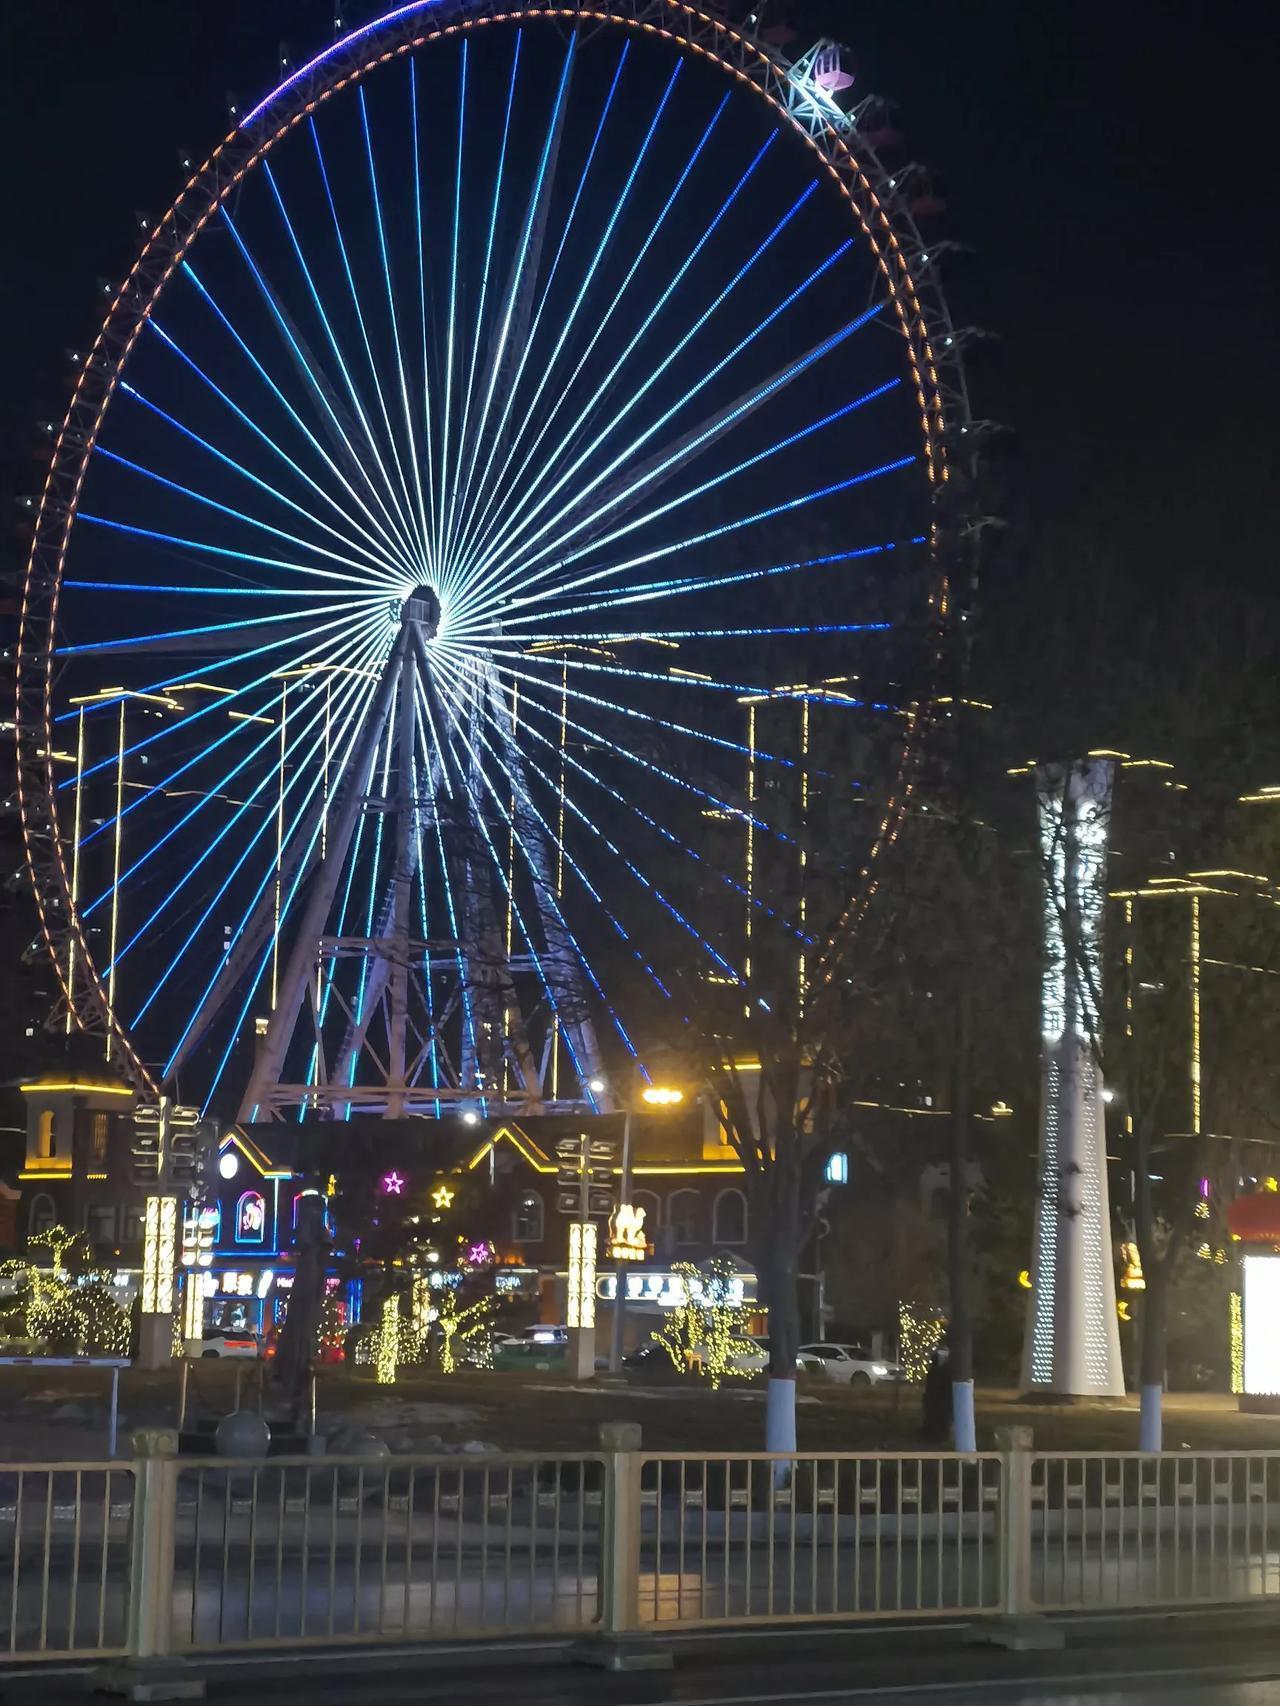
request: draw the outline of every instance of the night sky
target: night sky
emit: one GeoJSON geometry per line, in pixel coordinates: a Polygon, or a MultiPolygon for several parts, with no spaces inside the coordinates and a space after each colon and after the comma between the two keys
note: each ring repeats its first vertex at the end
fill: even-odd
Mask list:
{"type": "MultiPolygon", "coordinates": [[[[1000,461],[1000,500],[1023,528],[1104,529],[1117,544],[1126,571],[1149,584],[1205,573],[1264,588],[1270,583],[1276,361],[1275,298],[1263,259],[1276,188],[1263,137],[1266,10],[1233,0],[1210,6],[1137,0],[1121,8],[898,0],[804,0],[791,11],[802,33],[823,28],[849,42],[859,89],[894,96],[908,154],[937,168],[949,208],[937,232],[974,247],[949,263],[948,284],[957,318],[999,334],[971,375],[976,411],[1015,429],[1000,461]]],[[[178,188],[178,145],[203,153],[224,132],[227,91],[249,100],[270,85],[279,41],[300,56],[326,41],[331,8],[312,0],[84,4],[74,0],[17,0],[3,14],[6,233],[15,250],[5,276],[7,348],[1,451],[4,485],[16,494],[33,487],[35,421],[62,412],[68,379],[64,351],[92,334],[98,277],[117,281],[131,256],[135,209],[157,214],[178,188]]]]}

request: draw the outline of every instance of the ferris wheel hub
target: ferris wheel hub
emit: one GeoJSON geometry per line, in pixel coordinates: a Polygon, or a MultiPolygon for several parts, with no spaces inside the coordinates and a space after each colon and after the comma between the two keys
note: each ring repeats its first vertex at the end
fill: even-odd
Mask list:
{"type": "Polygon", "coordinates": [[[414,624],[421,628],[427,638],[433,637],[438,630],[441,611],[440,599],[434,588],[426,584],[421,584],[404,600],[399,613],[400,620],[404,625],[414,624]]]}

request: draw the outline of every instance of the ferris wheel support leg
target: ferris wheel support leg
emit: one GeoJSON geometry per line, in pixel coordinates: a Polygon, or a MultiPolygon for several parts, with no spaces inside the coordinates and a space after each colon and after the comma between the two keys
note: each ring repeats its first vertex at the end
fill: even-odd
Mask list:
{"type": "Polygon", "coordinates": [[[406,1031],[408,1023],[409,921],[412,882],[415,866],[417,811],[415,753],[415,694],[416,656],[405,655],[400,672],[396,843],[392,882],[392,947],[389,970],[388,1061],[386,1119],[403,1117],[406,1098],[406,1031]]]}
{"type": "Polygon", "coordinates": [[[366,782],[376,745],[386,724],[395,688],[401,674],[407,647],[403,630],[390,653],[367,721],[349,760],[345,788],[340,808],[330,814],[325,857],[318,863],[311,891],[281,979],[277,1002],[262,1042],[237,1117],[241,1121],[251,1120],[271,1087],[280,1081],[284,1058],[295,1029],[317,951],[317,945],[335,897],[363,801],[366,782]]]}
{"type": "Polygon", "coordinates": [[[544,829],[528,802],[528,788],[521,753],[511,726],[509,706],[491,663],[487,669],[489,698],[514,791],[517,837],[524,850],[534,883],[548,951],[548,973],[555,1007],[582,1082],[603,1076],[604,1070],[593,1022],[590,1017],[578,953],[560,911],[554,867],[544,829]]]}

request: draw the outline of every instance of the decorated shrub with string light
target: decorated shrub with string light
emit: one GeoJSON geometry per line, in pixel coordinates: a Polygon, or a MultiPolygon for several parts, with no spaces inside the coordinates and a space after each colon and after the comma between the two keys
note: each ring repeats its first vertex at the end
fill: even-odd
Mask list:
{"type": "Polygon", "coordinates": [[[459,1307],[457,1291],[446,1288],[439,1293],[435,1324],[439,1332],[438,1357],[440,1373],[451,1374],[457,1369],[458,1352],[455,1345],[468,1347],[468,1360],[475,1366],[487,1369],[492,1367],[492,1346],[490,1334],[492,1319],[499,1306],[499,1299],[495,1296],[486,1297],[464,1308],[459,1307]]]}
{"type": "Polygon", "coordinates": [[[905,1381],[919,1384],[925,1380],[933,1353],[946,1332],[946,1321],[939,1310],[923,1307],[905,1300],[899,1302],[899,1361],[905,1381]]]}
{"type": "Polygon", "coordinates": [[[716,1256],[704,1271],[689,1263],[675,1263],[671,1271],[683,1288],[684,1300],[671,1311],[655,1338],[667,1351],[675,1368],[682,1373],[701,1372],[716,1391],[725,1377],[747,1378],[752,1370],[735,1364],[734,1358],[745,1335],[751,1312],[742,1303],[742,1279],[731,1259],[716,1256]]]}
{"type": "Polygon", "coordinates": [[[55,1225],[30,1239],[30,1245],[47,1247],[53,1260],[51,1272],[22,1257],[0,1265],[0,1278],[12,1281],[17,1315],[22,1324],[23,1336],[45,1344],[51,1353],[127,1356],[132,1332],[128,1313],[115,1300],[108,1271],[77,1263],[77,1272],[68,1265],[68,1257],[80,1257],[86,1264],[92,1255],[84,1236],[55,1225]]]}

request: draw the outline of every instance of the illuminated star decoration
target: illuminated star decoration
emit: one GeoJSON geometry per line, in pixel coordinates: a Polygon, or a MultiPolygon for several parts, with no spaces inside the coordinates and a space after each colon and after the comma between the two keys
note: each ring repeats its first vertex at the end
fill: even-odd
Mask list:
{"type": "Polygon", "coordinates": [[[396,1171],[392,1170],[385,1175],[382,1181],[382,1188],[385,1194],[394,1195],[402,1195],[404,1189],[405,1181],[403,1176],[396,1171]]]}
{"type": "Polygon", "coordinates": [[[454,1200],[455,1193],[453,1189],[442,1183],[432,1191],[432,1200],[435,1207],[442,1210],[447,1209],[451,1206],[454,1200]]]}

